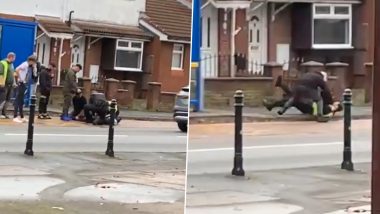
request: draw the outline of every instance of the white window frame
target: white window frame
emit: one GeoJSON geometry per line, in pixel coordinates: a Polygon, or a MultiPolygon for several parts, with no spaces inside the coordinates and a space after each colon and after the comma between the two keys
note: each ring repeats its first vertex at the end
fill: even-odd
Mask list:
{"type": "Polygon", "coordinates": [[[313,4],[312,19],[312,48],[315,49],[353,49],[352,42],[352,34],[353,30],[352,21],[352,5],[350,4],[313,4]],[[314,21],[316,19],[326,19],[345,20],[349,19],[349,40],[347,44],[315,44],[315,33],[314,35],[315,30],[314,21]],[[328,14],[316,14],[316,8],[321,6],[324,7],[330,7],[330,13],[328,14]],[[349,11],[349,14],[335,14],[335,7],[347,7],[349,11]]]}
{"type": "Polygon", "coordinates": [[[181,62],[180,67],[171,67],[172,70],[183,70],[184,58],[184,51],[185,47],[184,44],[175,44],[177,43],[173,44],[172,59],[171,63],[172,65],[170,66],[173,66],[173,58],[174,54],[181,54],[181,62]],[[181,51],[175,50],[176,45],[177,47],[181,47],[181,51]]]}
{"type": "Polygon", "coordinates": [[[142,72],[142,64],[144,49],[144,41],[125,39],[117,39],[116,41],[116,45],[115,50],[114,69],[120,71],[129,71],[142,72]],[[121,67],[116,66],[117,56],[117,51],[119,50],[124,51],[128,51],[139,52],[141,53],[140,57],[139,68],[135,68],[121,67]],[[129,43],[128,47],[123,47],[119,46],[119,42],[127,42],[129,43]],[[132,42],[133,43],[137,43],[141,44],[141,48],[135,48],[131,47],[132,42]]]}

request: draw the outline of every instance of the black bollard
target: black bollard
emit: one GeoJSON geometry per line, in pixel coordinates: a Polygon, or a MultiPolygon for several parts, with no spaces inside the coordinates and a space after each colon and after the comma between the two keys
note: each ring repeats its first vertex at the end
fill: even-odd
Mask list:
{"type": "Polygon", "coordinates": [[[343,96],[344,100],[343,102],[344,106],[344,143],[343,162],[341,168],[349,171],[353,171],[354,169],[353,163],[352,161],[351,140],[351,116],[352,98],[352,94],[351,89],[345,89],[343,96]]]}
{"type": "Polygon", "coordinates": [[[110,110],[110,118],[109,129],[108,140],[107,149],[105,154],[109,156],[110,157],[114,157],[114,152],[113,148],[114,144],[114,123],[115,119],[116,107],[117,104],[115,99],[113,99],[111,103],[110,110]]]}
{"type": "Polygon", "coordinates": [[[236,91],[234,96],[235,100],[235,105],[234,103],[235,109],[235,146],[234,163],[234,167],[232,171],[232,175],[239,176],[244,176],[245,174],[244,169],[243,171],[242,142],[242,111],[244,104],[244,96],[243,91],[239,90],[237,91],[236,91]]]}
{"type": "Polygon", "coordinates": [[[28,130],[27,140],[26,145],[26,149],[24,152],[25,155],[32,156],[34,155],[33,148],[33,144],[34,126],[35,109],[36,105],[36,96],[34,95],[32,95],[31,100],[29,117],[28,130]]]}

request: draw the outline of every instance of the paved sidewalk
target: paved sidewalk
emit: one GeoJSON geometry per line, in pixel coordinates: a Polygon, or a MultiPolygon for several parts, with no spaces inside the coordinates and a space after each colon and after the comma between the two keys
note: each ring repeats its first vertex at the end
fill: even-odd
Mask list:
{"type": "MultiPolygon", "coordinates": [[[[255,108],[245,107],[243,110],[243,120],[246,122],[258,122],[281,121],[309,121],[316,120],[312,117],[307,115],[302,115],[297,109],[293,108],[288,110],[286,114],[281,116],[277,114],[277,109],[275,109],[270,112],[263,107],[259,107],[255,108]]],[[[234,122],[234,109],[232,108],[230,109],[208,109],[202,112],[190,112],[190,123],[230,123],[234,122]]],[[[372,119],[372,107],[368,106],[358,107],[353,106],[352,109],[352,119],[372,119]]],[[[343,118],[343,112],[341,112],[334,116],[334,120],[338,120],[343,118]]]]}
{"type": "Polygon", "coordinates": [[[246,178],[230,176],[228,171],[224,174],[218,174],[188,175],[187,190],[187,214],[200,214],[207,213],[230,214],[251,214],[253,209],[261,214],[288,214],[292,213],[297,214],[312,214],[335,213],[344,214],[345,209],[353,207],[367,206],[370,202],[370,164],[355,164],[357,172],[349,172],[341,170],[339,166],[331,166],[295,169],[246,172],[246,178]]]}
{"type": "MultiPolygon", "coordinates": [[[[165,112],[160,112],[140,111],[136,111],[124,109],[120,109],[120,115],[123,119],[147,121],[174,121],[173,118],[173,113],[165,112]]],[[[59,116],[61,113],[63,111],[57,108],[49,108],[48,110],[50,114],[54,116],[59,116]]],[[[25,108],[24,111],[27,114],[29,114],[29,108],[25,108]]],[[[12,111],[9,111],[9,115],[13,115],[12,111]]]]}
{"type": "Polygon", "coordinates": [[[148,155],[139,153],[118,153],[116,158],[112,159],[103,154],[93,153],[39,153],[34,158],[15,153],[1,153],[0,158],[0,204],[1,213],[21,213],[28,214],[41,213],[57,214],[55,213],[86,214],[137,213],[146,214],[174,214],[183,213],[185,177],[185,153],[172,154],[168,153],[152,153],[148,155]]]}

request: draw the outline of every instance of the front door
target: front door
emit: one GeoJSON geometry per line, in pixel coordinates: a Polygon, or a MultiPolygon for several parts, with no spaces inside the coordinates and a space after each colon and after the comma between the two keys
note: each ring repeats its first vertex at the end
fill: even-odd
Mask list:
{"type": "Polygon", "coordinates": [[[267,51],[266,47],[267,43],[266,28],[266,5],[262,4],[261,6],[254,6],[250,9],[249,16],[249,50],[248,67],[250,72],[256,74],[261,74],[263,71],[263,65],[267,59],[266,58],[267,51]]]}

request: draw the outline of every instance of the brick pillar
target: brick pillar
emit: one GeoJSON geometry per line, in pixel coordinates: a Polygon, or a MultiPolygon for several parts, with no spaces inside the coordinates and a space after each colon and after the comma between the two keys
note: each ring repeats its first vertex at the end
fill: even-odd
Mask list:
{"type": "Polygon", "coordinates": [[[306,62],[302,64],[301,65],[301,71],[302,73],[315,72],[324,70],[324,64],[319,62],[313,61],[308,61],[310,62],[306,62]]]}
{"type": "Polygon", "coordinates": [[[373,100],[372,95],[373,97],[373,63],[366,63],[364,64],[365,68],[365,102],[368,103],[372,102],[373,100]]]}
{"type": "Polygon", "coordinates": [[[273,96],[277,97],[281,97],[282,95],[282,91],[283,90],[276,88],[275,83],[276,85],[276,81],[279,76],[283,76],[283,69],[282,65],[276,62],[269,62],[265,64],[264,65],[264,75],[267,76],[272,77],[273,79],[272,84],[273,92],[273,96]]]}
{"type": "Polygon", "coordinates": [[[332,62],[334,63],[330,63],[326,64],[326,71],[329,75],[334,76],[338,77],[337,78],[335,85],[335,94],[336,98],[341,98],[343,93],[345,89],[349,87],[348,68],[349,65],[346,63],[336,62],[332,62]]]}
{"type": "Polygon", "coordinates": [[[129,92],[129,99],[132,100],[134,99],[135,95],[136,82],[131,80],[124,80],[122,81],[121,82],[122,88],[128,90],[129,92]]]}
{"type": "Polygon", "coordinates": [[[115,98],[117,98],[118,88],[119,90],[120,81],[115,79],[110,78],[112,79],[106,79],[105,89],[105,93],[107,100],[117,99],[115,98]]]}
{"type": "Polygon", "coordinates": [[[118,89],[117,92],[117,97],[118,105],[125,107],[128,106],[128,108],[130,104],[129,95],[129,91],[125,89],[118,89]]]}
{"type": "Polygon", "coordinates": [[[91,79],[87,77],[85,77],[82,79],[83,83],[83,89],[84,87],[83,95],[87,98],[85,99],[89,100],[91,93],[92,86],[91,79]]]}
{"type": "Polygon", "coordinates": [[[147,102],[147,109],[149,110],[156,111],[159,109],[161,90],[161,83],[155,82],[150,82],[148,83],[147,102]]]}

